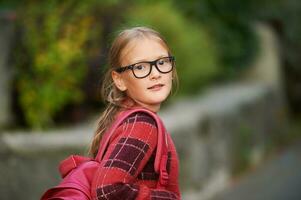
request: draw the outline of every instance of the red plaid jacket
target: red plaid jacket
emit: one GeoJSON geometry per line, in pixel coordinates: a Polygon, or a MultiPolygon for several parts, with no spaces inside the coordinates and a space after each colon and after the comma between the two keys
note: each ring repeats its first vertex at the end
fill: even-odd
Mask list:
{"type": "Polygon", "coordinates": [[[101,163],[101,168],[98,174],[97,181],[97,196],[99,200],[124,199],[136,199],[165,200],[180,199],[180,194],[178,182],[178,159],[175,147],[169,134],[168,135],[168,150],[167,171],[169,175],[169,181],[167,187],[164,189],[160,189],[156,188],[159,176],[154,169],[155,151],[157,143],[157,129],[155,120],[149,115],[145,113],[139,112],[133,114],[126,118],[120,126],[116,129],[106,152],[101,163]]]}

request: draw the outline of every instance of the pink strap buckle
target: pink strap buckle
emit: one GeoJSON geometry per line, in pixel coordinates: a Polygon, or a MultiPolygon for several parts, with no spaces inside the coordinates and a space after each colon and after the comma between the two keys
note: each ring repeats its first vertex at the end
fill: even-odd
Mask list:
{"type": "Polygon", "coordinates": [[[165,171],[167,170],[162,170],[160,173],[160,180],[159,180],[161,185],[165,185],[164,186],[168,184],[169,176],[167,172],[165,171]]]}
{"type": "Polygon", "coordinates": [[[160,181],[159,179],[160,184],[164,186],[168,184],[169,176],[166,169],[167,164],[167,160],[168,158],[166,154],[164,155],[162,155],[161,161],[160,166],[161,164],[160,171],[160,181]]]}

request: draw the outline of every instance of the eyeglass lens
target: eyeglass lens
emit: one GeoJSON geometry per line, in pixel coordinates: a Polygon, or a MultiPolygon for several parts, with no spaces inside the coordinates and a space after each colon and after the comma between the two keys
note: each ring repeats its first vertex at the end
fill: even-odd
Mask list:
{"type": "MultiPolygon", "coordinates": [[[[150,62],[142,62],[134,65],[132,69],[133,72],[136,77],[141,78],[148,76],[150,74],[152,67],[153,64],[150,62]]],[[[167,73],[171,71],[173,66],[172,59],[169,57],[165,57],[167,58],[161,58],[157,60],[156,61],[154,64],[161,73],[167,73]]]]}

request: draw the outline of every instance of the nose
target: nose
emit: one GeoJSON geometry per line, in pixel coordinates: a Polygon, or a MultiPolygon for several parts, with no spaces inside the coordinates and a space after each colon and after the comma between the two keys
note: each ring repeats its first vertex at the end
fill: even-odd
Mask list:
{"type": "Polygon", "coordinates": [[[161,74],[158,70],[156,64],[153,64],[151,68],[150,78],[157,78],[161,76],[161,74]]]}

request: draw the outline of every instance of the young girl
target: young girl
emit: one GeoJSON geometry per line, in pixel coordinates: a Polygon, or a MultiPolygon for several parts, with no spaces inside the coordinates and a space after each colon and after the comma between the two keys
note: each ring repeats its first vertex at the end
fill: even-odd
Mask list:
{"type": "MultiPolygon", "coordinates": [[[[121,111],[140,107],[145,108],[154,113],[159,111],[161,103],[170,95],[173,83],[177,85],[178,80],[173,57],[168,47],[166,42],[159,33],[149,28],[143,27],[135,27],[122,31],[114,40],[109,53],[109,69],[105,75],[102,87],[102,96],[109,103],[99,120],[98,125],[90,150],[90,154],[94,157],[96,156],[102,136],[106,130],[114,121],[116,115],[121,111]]],[[[168,152],[167,171],[169,175],[169,180],[166,189],[157,189],[158,175],[154,170],[154,160],[156,151],[157,139],[157,127],[154,119],[148,114],[141,112],[136,112],[128,117],[123,122],[115,131],[112,141],[109,145],[103,158],[97,184],[97,193],[98,199],[180,199],[180,195],[178,181],[178,160],[174,144],[168,136],[168,152]]]]}
{"type": "Polygon", "coordinates": [[[177,87],[178,80],[173,57],[165,41],[159,33],[146,27],[135,27],[121,32],[114,41],[109,53],[109,67],[103,82],[102,94],[108,105],[99,120],[97,129],[90,148],[91,158],[73,155],[61,162],[59,169],[63,179],[60,184],[48,190],[42,195],[41,200],[59,199],[64,200],[79,199],[93,200],[142,199],[154,199],[163,200],[180,199],[180,194],[178,182],[178,160],[175,147],[170,136],[164,128],[162,122],[156,114],[159,110],[162,102],[170,95],[173,82],[177,87]]]}

